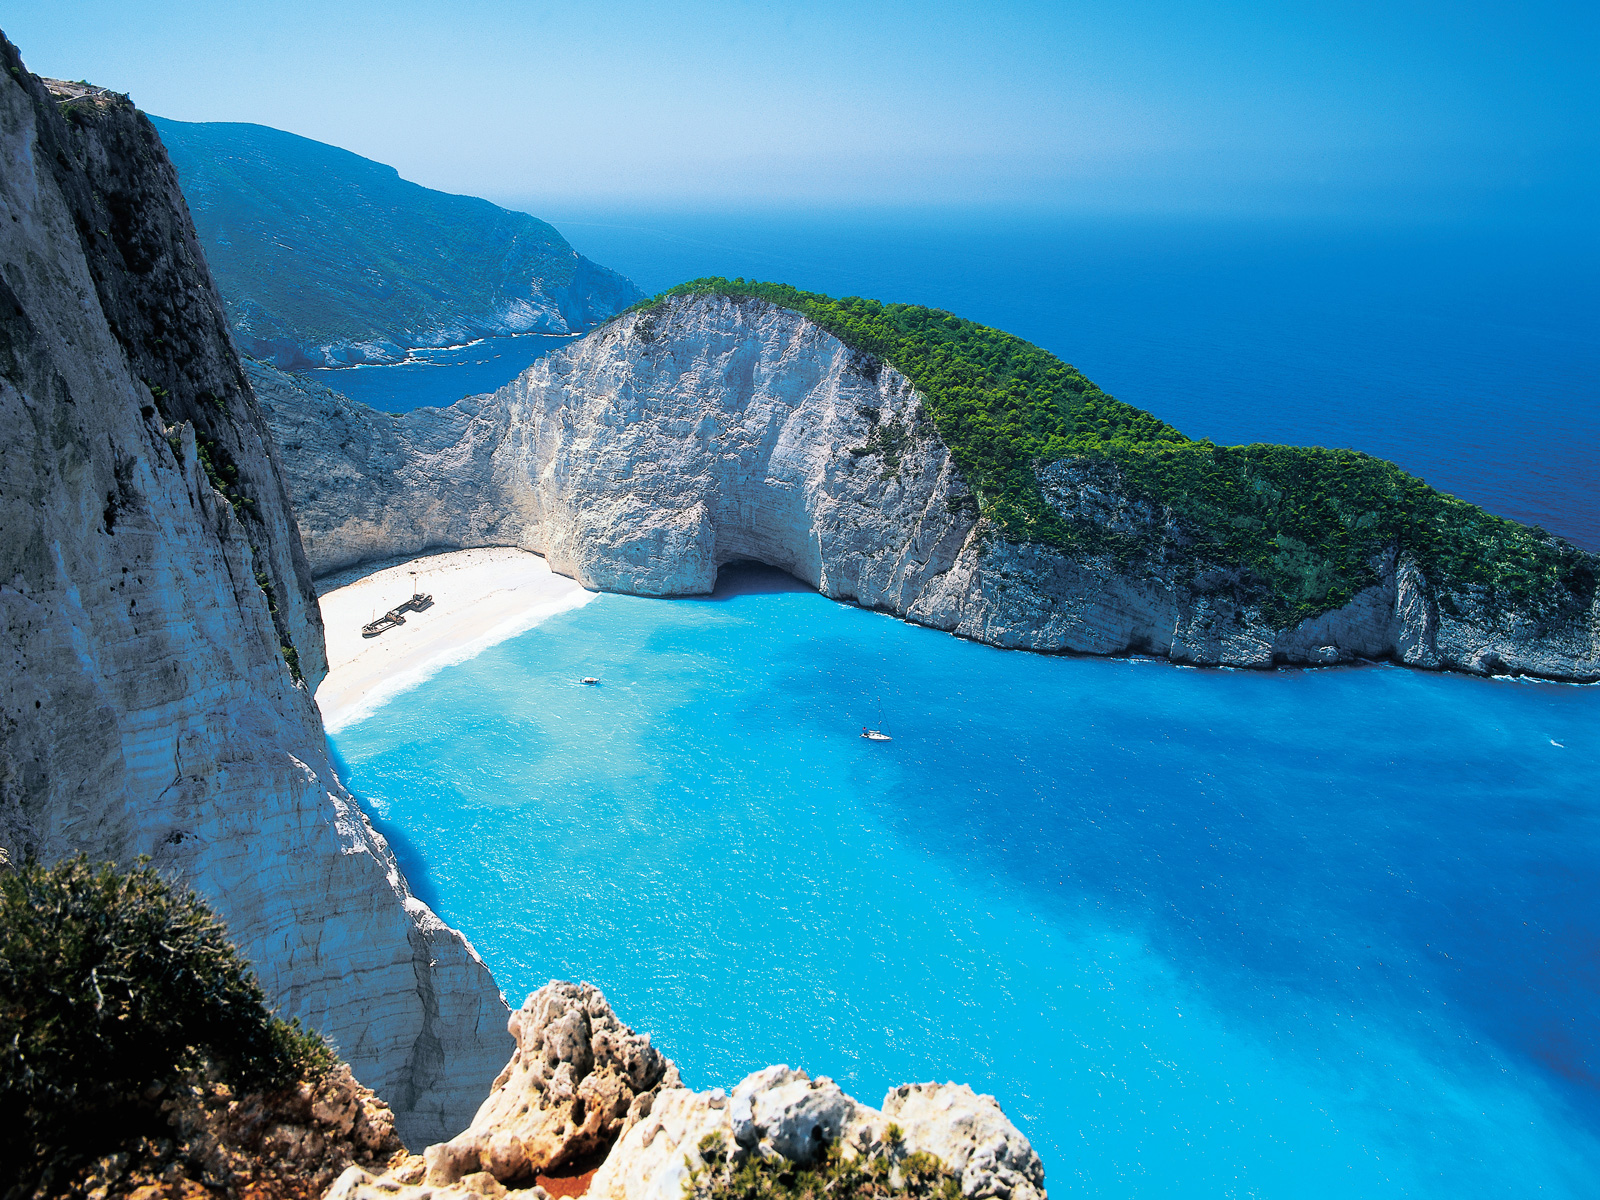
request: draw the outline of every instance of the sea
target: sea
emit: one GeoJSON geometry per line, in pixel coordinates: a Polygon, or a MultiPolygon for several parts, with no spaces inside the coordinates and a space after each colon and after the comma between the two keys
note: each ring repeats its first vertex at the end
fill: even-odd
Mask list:
{"type": "MultiPolygon", "coordinates": [[[[727,1086],[772,1061],[830,1076],[867,1104],[904,1080],[957,1080],[997,1097],[1043,1157],[1052,1194],[1115,1197],[1594,1197],[1600,1181],[1600,688],[1426,673],[1384,665],[1252,672],[1001,651],[828,600],[767,567],[726,568],[713,598],[661,600],[605,595],[440,672],[332,737],[346,778],[390,839],[415,890],[478,948],[513,1004],[549,978],[588,979],[677,1062],[691,1087],[727,1086]],[[862,740],[862,726],[887,728],[891,742],[862,740]]],[[[1394,459],[1440,487],[1599,547],[1596,247],[1525,231],[1113,223],[940,224],[935,218],[573,215],[556,222],[579,249],[653,290],[698,274],[777,278],[820,290],[934,304],[1016,332],[1059,353],[1115,394],[1201,437],[1353,445],[1394,459]]],[[[394,378],[390,409],[448,400],[445,368],[337,373],[394,378]]]]}
{"type": "Polygon", "coordinates": [[[514,378],[547,352],[577,340],[577,335],[526,334],[477,339],[458,345],[412,349],[405,362],[394,364],[364,364],[351,367],[308,370],[300,373],[371,407],[390,412],[407,412],[424,406],[446,406],[468,396],[491,392],[514,378]]]}

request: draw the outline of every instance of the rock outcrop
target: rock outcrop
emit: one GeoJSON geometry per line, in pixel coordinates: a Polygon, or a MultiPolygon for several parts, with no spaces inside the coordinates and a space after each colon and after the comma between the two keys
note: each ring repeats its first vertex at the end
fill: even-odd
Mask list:
{"type": "MultiPolygon", "coordinates": [[[[536,364],[499,392],[400,416],[381,413],[253,363],[251,376],[289,461],[289,480],[312,570],[319,574],[366,559],[437,548],[511,544],[546,555],[553,568],[597,589],[652,595],[707,593],[722,564],[750,558],[783,569],[827,594],[998,646],[1095,654],[1146,653],[1191,663],[1257,667],[1387,658],[1418,666],[1575,679],[1600,678],[1600,597],[1558,618],[1505,609],[1481,592],[1444,595],[1413,563],[1392,551],[1372,563],[1378,582],[1342,607],[1283,630],[1269,623],[1236,573],[1194,571],[1178,552],[1130,570],[1107,556],[1008,541],[984,518],[912,385],[890,365],[851,350],[798,313],[761,301],[704,296],[676,298],[652,311],[628,314],[536,364]]],[[[1049,505],[1117,532],[1157,530],[1164,545],[1181,546],[1188,535],[1171,514],[1132,499],[1110,463],[1066,459],[1046,467],[1040,480],[1049,505]]]]}
{"type": "Polygon", "coordinates": [[[962,1195],[970,1200],[1045,1200],[1044,1167],[1025,1137],[1007,1120],[995,1099],[955,1083],[903,1085],[887,1093],[881,1110],[863,1106],[841,1091],[832,1080],[779,1065],[749,1075],[728,1094],[719,1089],[703,1093],[676,1091],[662,1094],[651,1117],[626,1135],[596,1174],[588,1193],[594,1200],[680,1200],[691,1175],[708,1167],[706,1148],[713,1145],[736,1163],[746,1156],[779,1157],[803,1165],[814,1163],[830,1143],[840,1142],[849,1157],[898,1159],[911,1154],[929,1154],[960,1179],[962,1195]]]}
{"type": "Polygon", "coordinates": [[[0,40],[0,588],[0,845],[9,859],[56,858],[73,851],[125,863],[142,854],[198,889],[220,914],[275,1005],[331,1036],[358,1076],[392,1104],[403,1136],[418,1143],[444,1136],[465,1121],[508,1052],[502,997],[472,948],[411,895],[389,849],[336,777],[310,690],[326,671],[320,617],[272,439],[244,375],[170,164],[150,123],[123,97],[82,85],[46,83],[28,74],[13,46],[0,40]]]}
{"type": "Polygon", "coordinates": [[[600,1151],[605,1153],[586,1190],[592,1200],[683,1200],[692,1173],[735,1166],[751,1155],[810,1166],[836,1143],[849,1160],[880,1160],[891,1167],[913,1155],[931,1155],[956,1179],[966,1200],[1046,1200],[1043,1165],[1025,1137],[1004,1115],[995,1099],[954,1083],[902,1085],[888,1093],[880,1110],[861,1105],[827,1079],[779,1065],[750,1074],[731,1091],[691,1092],[680,1085],[675,1067],[617,1019],[602,995],[591,986],[552,982],[529,997],[510,1022],[518,1050],[468,1130],[450,1142],[394,1163],[385,1174],[353,1165],[337,1182],[326,1200],[465,1200],[470,1197],[549,1200],[537,1179],[600,1151]],[[605,1116],[594,1121],[596,1103],[605,1116]]]}
{"type": "Polygon", "coordinates": [[[557,1173],[610,1148],[620,1135],[649,1114],[660,1091],[680,1087],[677,1068],[651,1045],[649,1035],[639,1035],[619,1022],[602,993],[590,985],[553,981],[537,991],[510,1018],[508,1026],[517,1048],[467,1130],[446,1143],[429,1147],[426,1156],[428,1182],[448,1185],[471,1173],[486,1172],[504,1184],[533,1180],[537,1175],[557,1173]]]}

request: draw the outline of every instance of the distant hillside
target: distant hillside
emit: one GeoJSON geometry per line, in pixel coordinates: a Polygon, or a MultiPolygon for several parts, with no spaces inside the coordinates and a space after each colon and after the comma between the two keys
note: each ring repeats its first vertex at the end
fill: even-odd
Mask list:
{"type": "Polygon", "coordinates": [[[263,126],[231,123],[191,123],[153,118],[174,164],[241,349],[286,368],[399,360],[408,347],[453,344],[479,336],[524,332],[569,332],[587,329],[640,299],[630,280],[577,254],[555,228],[527,214],[506,210],[484,200],[434,191],[401,179],[395,169],[331,146],[263,126]]]}

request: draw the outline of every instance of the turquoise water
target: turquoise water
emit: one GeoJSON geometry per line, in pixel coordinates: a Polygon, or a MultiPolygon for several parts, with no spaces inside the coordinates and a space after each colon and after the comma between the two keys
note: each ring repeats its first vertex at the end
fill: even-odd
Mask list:
{"type": "Polygon", "coordinates": [[[712,600],[661,601],[606,595],[441,674],[334,737],[352,785],[376,813],[419,893],[473,940],[513,1002],[552,976],[594,981],[703,1088],[777,1060],[827,1074],[870,1103],[899,1081],[954,1078],[996,1095],[1040,1150],[1054,1196],[1591,1196],[1600,1191],[1600,828],[1600,689],[1481,680],[1383,667],[1263,673],[1189,670],[1154,661],[1077,659],[998,651],[830,601],[753,572],[712,600]],[[858,727],[879,721],[879,699],[894,742],[864,742],[858,727]]]}

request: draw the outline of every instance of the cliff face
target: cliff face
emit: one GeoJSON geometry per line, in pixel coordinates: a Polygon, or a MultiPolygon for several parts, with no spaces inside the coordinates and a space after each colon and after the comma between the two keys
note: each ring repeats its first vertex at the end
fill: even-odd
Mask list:
{"type": "Polygon", "coordinates": [[[391,853],[336,777],[309,689],[326,673],[321,621],[270,435],[240,365],[173,172],[153,128],[122,96],[31,77],[12,46],[0,39],[0,610],[4,683],[0,698],[0,844],[13,859],[75,852],[123,862],[144,853],[197,888],[222,915],[274,1002],[332,1036],[361,1079],[393,1103],[403,1135],[418,1143],[454,1130],[468,1117],[508,1051],[502,998],[468,944],[410,894],[391,853]]]}
{"type": "Polygon", "coordinates": [[[594,987],[553,981],[531,995],[509,1022],[518,1047],[468,1130],[420,1155],[397,1158],[381,1177],[351,1165],[328,1193],[326,1200],[470,1200],[472,1196],[520,1200],[549,1200],[540,1178],[555,1176],[571,1187],[575,1168],[601,1158],[585,1193],[596,1200],[705,1200],[714,1195],[960,1195],[968,1200],[1048,1200],[1043,1165],[1026,1138],[1007,1118],[994,1098],[954,1083],[901,1085],[886,1094],[881,1110],[859,1104],[831,1080],[779,1065],[752,1073],[731,1089],[694,1093],[682,1085],[675,1065],[616,1017],[604,996],[594,987]],[[892,1190],[884,1176],[919,1164],[914,1154],[938,1160],[921,1185],[892,1190]],[[810,1190],[782,1177],[808,1166],[832,1178],[810,1190]],[[732,1178],[746,1166],[772,1173],[760,1186],[732,1178]],[[878,1186],[864,1185],[868,1170],[878,1171],[878,1186]]]}
{"type": "Polygon", "coordinates": [[[1122,532],[1161,527],[1165,557],[1130,571],[1109,557],[1008,541],[984,520],[912,385],[892,367],[853,351],[797,313],[759,301],[705,296],[673,300],[657,311],[628,315],[539,362],[499,393],[399,416],[376,413],[334,394],[252,365],[269,421],[290,456],[289,480],[312,568],[318,574],[368,558],[438,547],[510,544],[545,554],[554,568],[594,588],[650,595],[706,593],[723,563],[751,558],[782,568],[826,593],[999,646],[1103,654],[1143,652],[1194,663],[1251,666],[1391,657],[1412,665],[1569,678],[1600,677],[1600,604],[1554,618],[1502,608],[1483,593],[1441,594],[1414,564],[1391,551],[1373,563],[1378,581],[1343,607],[1281,630],[1264,619],[1241,573],[1191,571],[1180,550],[1187,537],[1172,515],[1131,499],[1109,464],[1067,459],[1043,470],[1045,499],[1060,512],[1122,532]]]}
{"type": "Polygon", "coordinates": [[[239,343],[247,352],[286,368],[401,361],[410,347],[458,344],[480,336],[526,332],[562,333],[590,328],[641,298],[631,281],[582,257],[547,223],[481,199],[438,192],[401,179],[395,169],[335,147],[255,124],[177,122],[159,118],[154,121],[169,150],[239,343]]]}

